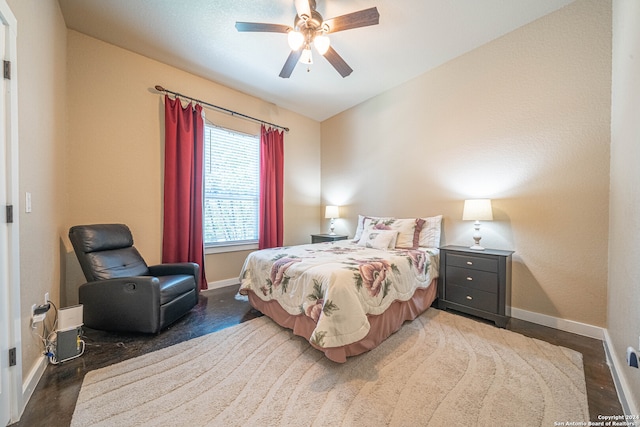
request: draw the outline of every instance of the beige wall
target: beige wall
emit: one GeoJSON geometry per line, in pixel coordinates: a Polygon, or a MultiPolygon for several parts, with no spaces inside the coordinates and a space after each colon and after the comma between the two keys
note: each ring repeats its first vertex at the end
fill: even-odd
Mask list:
{"type": "MultiPolygon", "coordinates": [[[[162,181],[164,125],[163,97],[152,89],[157,85],[290,128],[285,137],[285,244],[307,243],[310,233],[319,231],[317,207],[320,199],[320,126],[318,122],[164,64],[73,31],[68,31],[68,141],[66,149],[68,168],[68,213],[65,219],[65,226],[90,223],[119,222],[128,224],[133,231],[136,245],[149,264],[159,262],[161,258],[162,220],[162,181]]],[[[206,256],[207,278],[209,282],[237,278],[247,252],[206,256]]],[[[245,132],[259,133],[259,124],[206,109],[208,121],[245,132]]],[[[69,302],[76,297],[75,287],[82,283],[83,279],[69,243],[66,239],[72,293],[69,302]]]]}
{"type": "Polygon", "coordinates": [[[22,374],[25,379],[42,355],[42,344],[30,327],[31,304],[43,304],[46,291],[54,303],[59,304],[59,292],[62,273],[60,251],[64,209],[66,194],[64,184],[66,127],[65,122],[66,27],[56,0],[7,0],[17,20],[18,24],[17,47],[18,110],[19,118],[19,174],[20,206],[15,208],[19,213],[20,233],[21,283],[20,287],[22,346],[22,374]],[[26,191],[32,194],[32,213],[25,213],[24,204],[26,191]]]}
{"type": "Polygon", "coordinates": [[[345,218],[337,221],[336,229],[353,235],[357,214],[407,216],[444,215],[443,244],[471,244],[472,224],[461,221],[464,198],[492,197],[495,221],[484,223],[482,243],[487,247],[514,250],[512,306],[520,309],[597,326],[606,326],[607,264],[611,64],[611,5],[608,1],[582,0],[502,37],[322,123],[322,203],[342,205],[345,218]]]}
{"type": "Polygon", "coordinates": [[[626,366],[626,347],[631,346],[637,349],[640,332],[640,263],[638,259],[638,235],[640,231],[640,170],[637,163],[640,158],[640,126],[637,118],[640,107],[640,3],[634,0],[616,0],[613,4],[613,43],[611,141],[611,167],[609,244],[608,331],[619,369],[618,373],[626,383],[629,403],[635,406],[626,413],[638,415],[640,408],[640,375],[638,370],[626,366]]]}
{"type": "MultiPolygon", "coordinates": [[[[18,22],[18,59],[14,76],[18,79],[19,127],[19,181],[21,200],[19,205],[21,274],[21,328],[22,376],[26,382],[41,357],[42,344],[30,327],[31,304],[42,303],[46,292],[57,306],[77,302],[77,292],[66,293],[68,283],[77,286],[84,281],[67,238],[68,226],[81,223],[125,221],[134,231],[137,245],[151,264],[160,260],[161,229],[163,108],[161,96],[151,90],[156,84],[273,122],[292,128],[285,138],[285,244],[296,244],[308,241],[310,233],[318,232],[318,206],[320,195],[320,124],[274,105],[66,29],[56,0],[7,0],[18,22]],[[24,213],[24,198],[26,191],[32,194],[32,213],[24,213]]],[[[213,281],[237,277],[246,252],[207,256],[208,280],[213,281]]],[[[257,131],[257,125],[208,111],[207,117],[219,124],[245,131],[257,131]]]]}

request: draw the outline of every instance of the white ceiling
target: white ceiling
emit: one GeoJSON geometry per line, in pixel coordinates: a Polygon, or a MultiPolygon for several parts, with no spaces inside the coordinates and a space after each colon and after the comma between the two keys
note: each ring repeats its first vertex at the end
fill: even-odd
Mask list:
{"type": "MultiPolygon", "coordinates": [[[[327,19],[375,6],[380,14],[380,25],[359,28],[330,34],[331,45],[355,71],[343,79],[325,59],[316,53],[309,73],[303,64],[298,64],[290,79],[282,79],[278,75],[290,51],[285,34],[236,32],[235,21],[261,22],[292,25],[296,14],[293,0],[59,0],[64,18],[69,28],[252,95],[319,121],[326,119],[363,101],[400,84],[568,4],[574,0],[317,0],[317,10],[327,19]]],[[[164,82],[149,81],[150,87],[164,82]]],[[[167,89],[182,92],[178,86],[167,89]]],[[[202,99],[215,103],[215,99],[202,99]]]]}

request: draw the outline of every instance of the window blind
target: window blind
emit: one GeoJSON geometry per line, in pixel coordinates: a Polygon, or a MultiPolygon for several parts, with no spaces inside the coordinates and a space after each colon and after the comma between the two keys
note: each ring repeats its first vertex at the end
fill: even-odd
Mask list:
{"type": "Polygon", "coordinates": [[[205,174],[204,197],[204,238],[206,246],[255,242],[258,238],[259,182],[259,137],[239,133],[206,124],[204,135],[205,174]]]}

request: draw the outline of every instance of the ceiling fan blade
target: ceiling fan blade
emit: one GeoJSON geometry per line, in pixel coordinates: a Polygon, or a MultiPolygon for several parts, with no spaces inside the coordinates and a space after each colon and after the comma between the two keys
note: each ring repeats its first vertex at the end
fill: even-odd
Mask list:
{"type": "Polygon", "coordinates": [[[312,8],[310,0],[295,0],[295,8],[297,12],[297,15],[301,17],[306,14],[307,18],[311,16],[311,8],[315,9],[315,0],[312,8]]]}
{"type": "Polygon", "coordinates": [[[286,33],[291,30],[290,26],[279,24],[260,23],[246,22],[236,22],[235,26],[238,32],[267,32],[286,33]]]}
{"type": "Polygon", "coordinates": [[[291,75],[296,65],[302,54],[303,48],[296,50],[292,50],[287,59],[278,77],[285,78],[289,78],[291,75]]]}
{"type": "Polygon", "coordinates": [[[348,76],[352,73],[352,69],[336,51],[330,46],[324,56],[338,72],[343,78],[348,76]]]}
{"type": "Polygon", "coordinates": [[[371,7],[373,8],[366,9],[326,20],[323,22],[329,26],[329,33],[334,33],[340,31],[379,24],[379,13],[376,7],[371,7]]]}

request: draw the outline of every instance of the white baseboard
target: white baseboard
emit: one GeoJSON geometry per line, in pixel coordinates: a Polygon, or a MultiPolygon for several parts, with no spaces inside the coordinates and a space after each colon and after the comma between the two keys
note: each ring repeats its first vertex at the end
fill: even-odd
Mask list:
{"type": "Polygon", "coordinates": [[[627,396],[632,396],[630,387],[628,384],[624,375],[620,375],[620,373],[624,372],[625,366],[620,366],[618,357],[607,330],[604,330],[604,346],[608,364],[611,370],[612,375],[616,390],[624,412],[626,416],[636,416],[640,414],[640,410],[632,400],[625,397],[627,396]]]}
{"type": "Polygon", "coordinates": [[[207,290],[217,289],[233,285],[235,285],[239,284],[239,279],[237,278],[229,278],[231,279],[226,279],[212,282],[208,282],[207,286],[208,284],[207,290]]]}
{"type": "Polygon", "coordinates": [[[42,355],[34,364],[28,375],[23,382],[22,389],[22,406],[20,409],[20,418],[40,380],[45,371],[48,364],[48,360],[46,356],[42,355]]]}
{"type": "Polygon", "coordinates": [[[602,340],[604,339],[604,330],[603,328],[579,322],[563,319],[551,316],[524,310],[513,307],[511,309],[511,316],[518,319],[523,320],[564,331],[574,333],[579,335],[602,340]]]}

